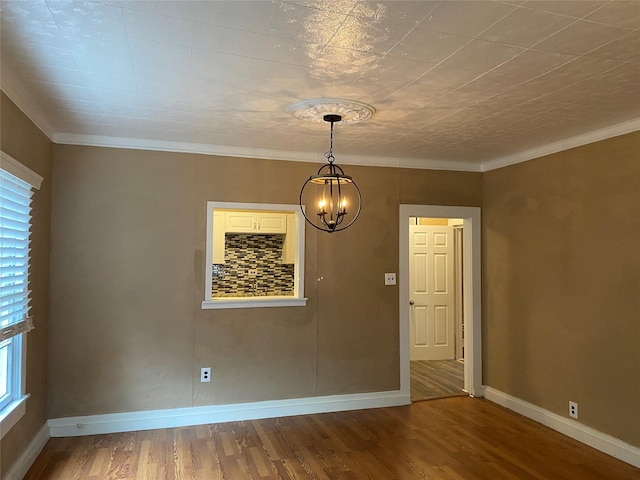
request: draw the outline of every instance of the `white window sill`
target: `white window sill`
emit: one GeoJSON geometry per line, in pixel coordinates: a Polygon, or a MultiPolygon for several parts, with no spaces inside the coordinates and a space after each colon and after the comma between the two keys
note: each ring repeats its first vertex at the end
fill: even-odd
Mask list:
{"type": "Polygon", "coordinates": [[[215,299],[202,301],[202,309],[220,309],[243,308],[283,307],[300,306],[306,306],[307,298],[302,298],[282,296],[271,296],[267,297],[226,297],[215,299]]]}
{"type": "Polygon", "coordinates": [[[26,395],[21,398],[9,404],[0,413],[0,439],[4,437],[7,432],[23,417],[26,412],[26,401],[29,395],[26,395]]]}

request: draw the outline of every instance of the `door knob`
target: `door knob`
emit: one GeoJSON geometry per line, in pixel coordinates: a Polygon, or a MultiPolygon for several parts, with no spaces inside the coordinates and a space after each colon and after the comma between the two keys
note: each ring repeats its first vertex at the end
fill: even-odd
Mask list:
{"type": "Polygon", "coordinates": [[[409,304],[412,305],[414,305],[415,302],[412,300],[410,300],[409,304]]]}

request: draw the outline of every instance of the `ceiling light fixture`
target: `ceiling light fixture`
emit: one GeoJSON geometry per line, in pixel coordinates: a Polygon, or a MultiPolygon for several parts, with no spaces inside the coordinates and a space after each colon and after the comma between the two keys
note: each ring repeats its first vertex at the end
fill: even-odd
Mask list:
{"type": "Polygon", "coordinates": [[[310,176],[303,185],[300,194],[300,204],[301,210],[307,222],[319,230],[331,233],[343,230],[352,225],[359,216],[361,209],[361,196],[359,188],[351,176],[346,175],[341,167],[334,163],[335,159],[333,152],[333,139],[334,123],[342,121],[342,116],[337,114],[327,114],[323,116],[323,121],[331,123],[330,148],[325,154],[328,163],[322,166],[315,175],[310,176]],[[317,211],[312,219],[305,213],[304,200],[309,194],[316,199],[317,211]]]}

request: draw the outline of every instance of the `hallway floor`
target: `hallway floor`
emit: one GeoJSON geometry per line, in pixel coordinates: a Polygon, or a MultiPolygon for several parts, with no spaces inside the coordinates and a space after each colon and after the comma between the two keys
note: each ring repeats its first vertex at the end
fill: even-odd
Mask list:
{"type": "Polygon", "coordinates": [[[410,389],[411,401],[416,401],[462,395],[467,395],[463,390],[464,384],[464,365],[461,361],[455,360],[434,360],[430,361],[410,361],[410,389]]]}

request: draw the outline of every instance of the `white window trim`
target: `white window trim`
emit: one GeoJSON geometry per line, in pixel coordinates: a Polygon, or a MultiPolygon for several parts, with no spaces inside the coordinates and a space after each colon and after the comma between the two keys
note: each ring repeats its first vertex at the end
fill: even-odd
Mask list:
{"type": "Polygon", "coordinates": [[[38,190],[40,189],[43,178],[39,175],[13,158],[5,152],[0,150],[0,168],[28,183],[34,188],[38,190]]]}
{"type": "MultiPolygon", "coordinates": [[[[26,390],[26,379],[27,337],[23,332],[20,336],[20,353],[21,357],[20,380],[20,397],[7,405],[0,413],[0,439],[26,414],[26,401],[29,395],[24,393],[26,390]]],[[[0,149],[0,168],[5,171],[28,183],[36,190],[40,189],[43,179],[43,177],[34,172],[0,149]]],[[[30,320],[28,320],[25,325],[30,325],[30,320]]]]}
{"type": "Polygon", "coordinates": [[[2,439],[5,435],[26,413],[26,401],[29,397],[29,395],[23,395],[20,399],[16,400],[8,405],[0,414],[0,439],[2,439]]]}
{"type": "Polygon", "coordinates": [[[23,333],[20,339],[21,361],[20,390],[21,394],[20,398],[16,399],[7,405],[4,409],[0,411],[0,439],[2,439],[5,435],[26,413],[26,401],[30,395],[22,393],[26,390],[26,366],[27,336],[23,333]]]}
{"type": "Polygon", "coordinates": [[[281,307],[300,306],[305,306],[308,298],[283,297],[274,297],[234,298],[214,299],[202,302],[202,309],[220,309],[243,308],[281,307]]]}
{"type": "Polygon", "coordinates": [[[201,305],[202,310],[213,309],[276,307],[305,306],[308,300],[304,296],[304,270],[305,222],[299,205],[277,204],[247,203],[219,202],[207,201],[207,224],[205,277],[204,286],[204,299],[201,305]],[[297,247],[294,274],[294,296],[257,297],[221,298],[211,299],[213,226],[213,213],[214,209],[264,210],[294,212],[297,222],[297,228],[296,237],[297,247]]]}

